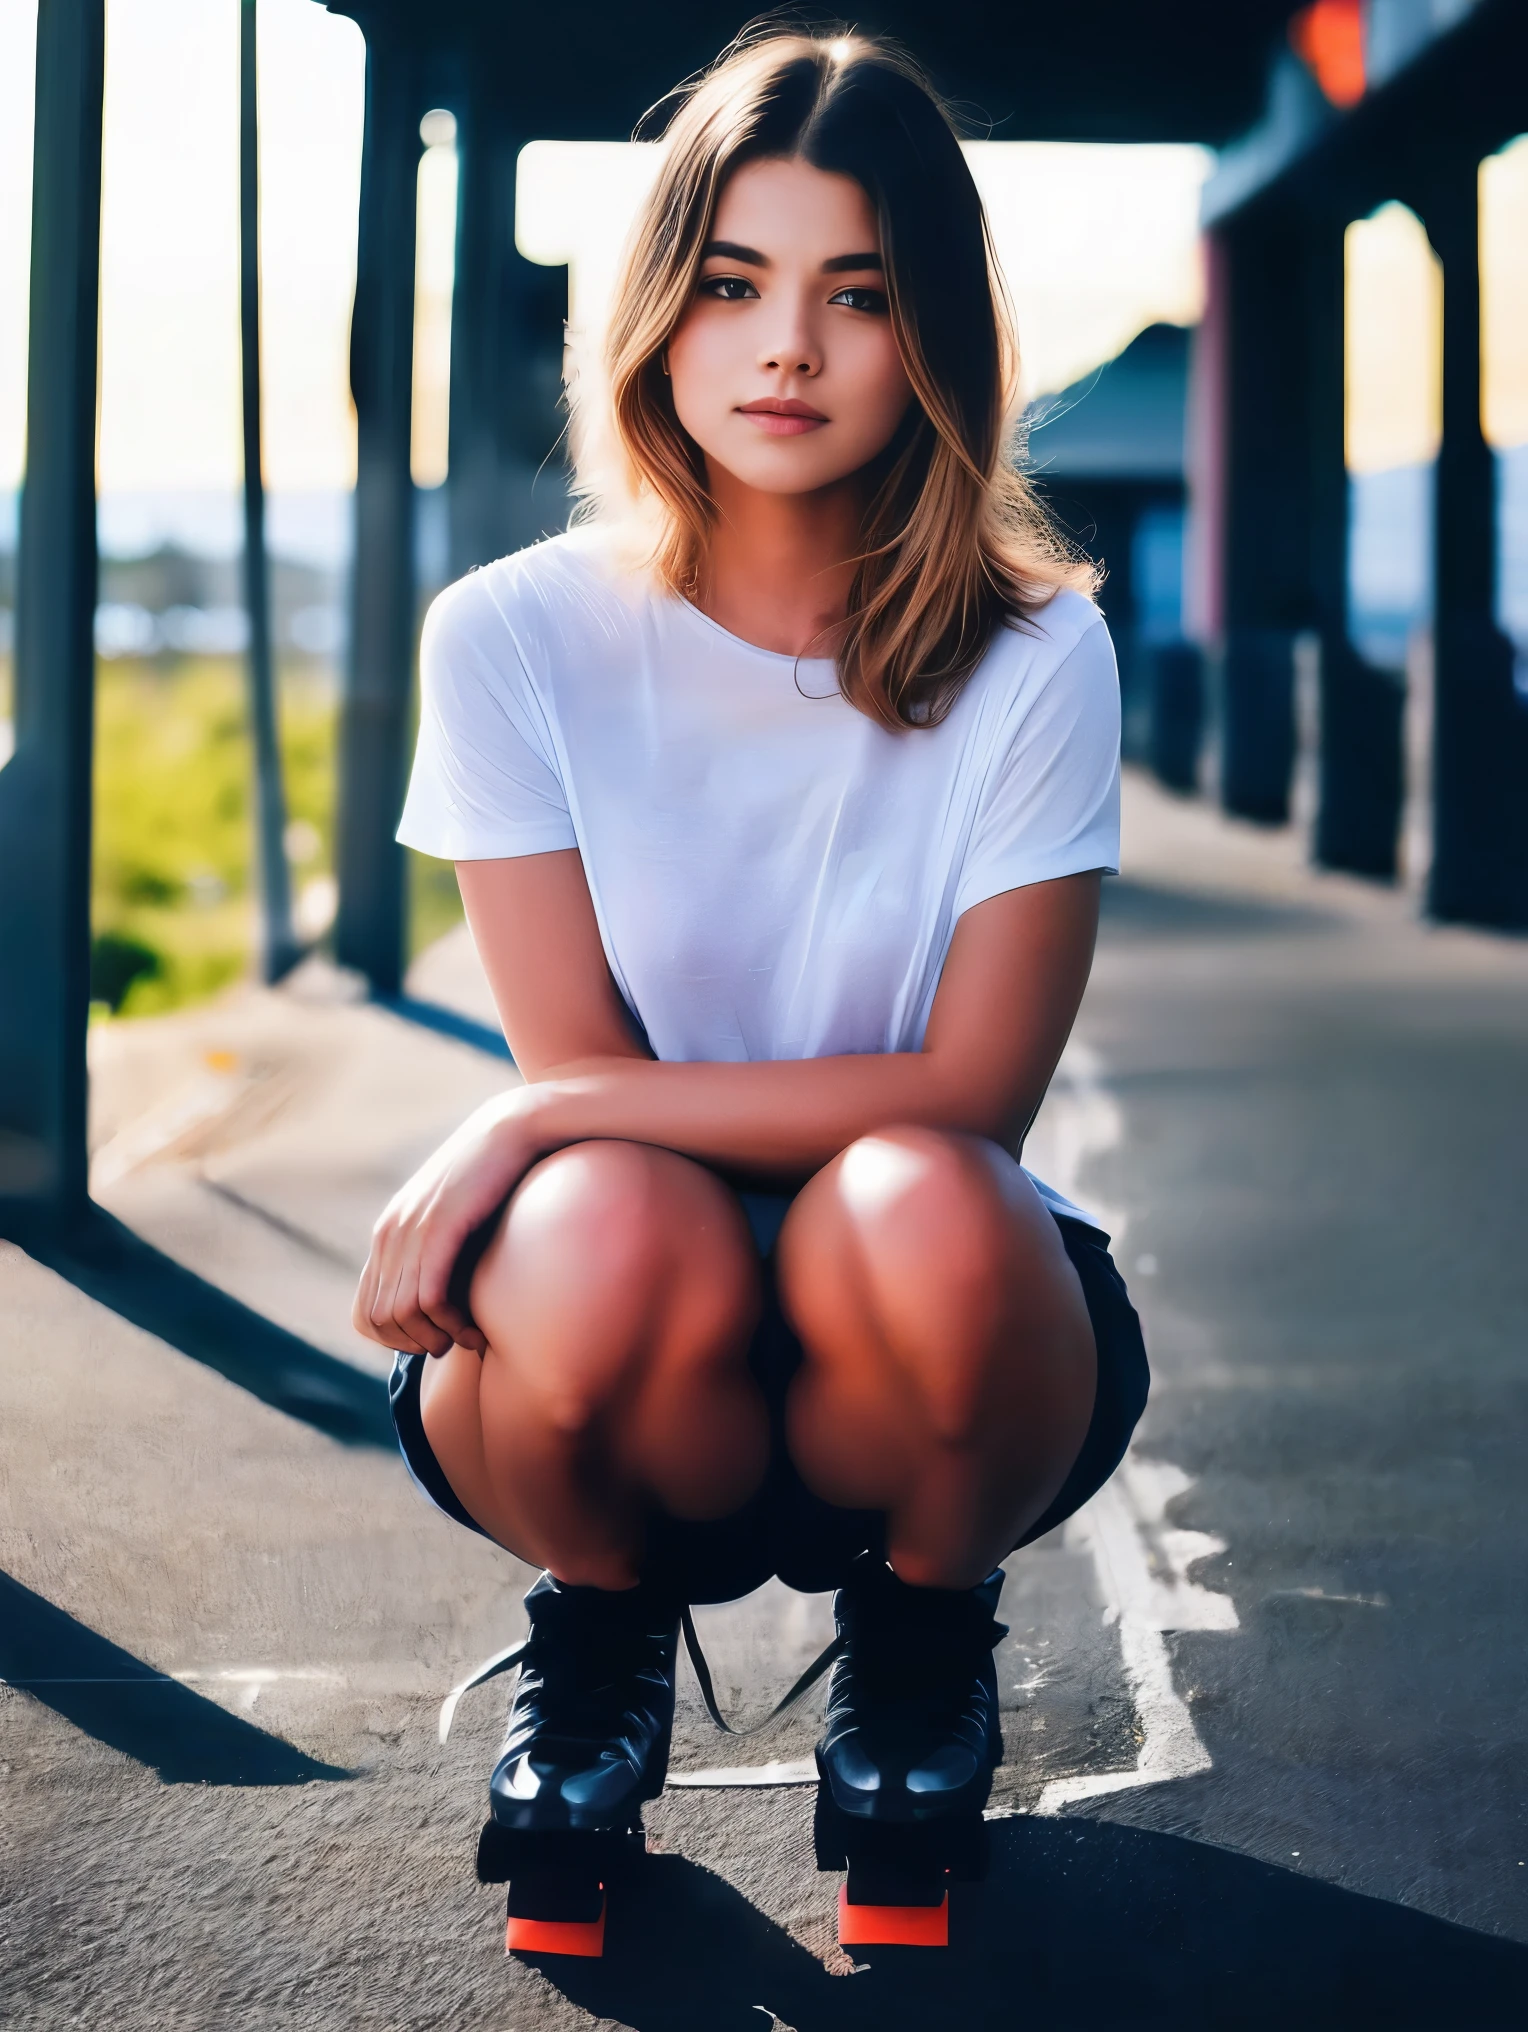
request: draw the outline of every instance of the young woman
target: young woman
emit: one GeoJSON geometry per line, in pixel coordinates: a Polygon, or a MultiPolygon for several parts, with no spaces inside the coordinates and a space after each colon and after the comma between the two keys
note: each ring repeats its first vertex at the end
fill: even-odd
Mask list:
{"type": "MultiPolygon", "coordinates": [[[[455,863],[469,919],[523,1083],[479,1111],[418,1171],[381,1217],[356,1303],[359,1328],[398,1354],[391,1393],[402,1451],[417,1481],[445,1512],[547,1571],[529,1593],[530,1637],[490,1798],[510,1828],[618,1827],[664,1784],[681,1605],[741,1596],[775,1573],[797,1589],[835,1588],[841,1636],[820,1768],[843,1813],[891,1820],[979,1810],[1001,1751],[992,1656],[1000,1559],[1068,1516],[1113,1472],[1146,1399],[1146,1362],[1135,1317],[1095,1224],[1023,1171],[1015,1157],[1069,1033],[1091,965],[1101,876],[1117,862],[1118,681],[1087,569],[1060,545],[1004,449],[1016,361],[980,202],[949,119],[908,61],[872,42],[777,35],[736,48],[680,99],[614,303],[602,399],[621,472],[582,527],[472,574],[435,601],[424,631],[419,751],[399,839],[455,863]]],[[[591,460],[601,432],[586,392],[580,442],[591,460]]]]}

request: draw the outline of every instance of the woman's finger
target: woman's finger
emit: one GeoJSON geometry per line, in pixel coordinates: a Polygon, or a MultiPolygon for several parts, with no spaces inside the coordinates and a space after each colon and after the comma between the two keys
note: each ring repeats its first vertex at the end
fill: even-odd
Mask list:
{"type": "Polygon", "coordinates": [[[359,1279],[352,1310],[352,1322],[357,1332],[370,1339],[378,1340],[382,1338],[376,1323],[377,1299],[380,1278],[381,1246],[379,1238],[374,1236],[372,1247],[359,1279]]]}
{"type": "Polygon", "coordinates": [[[366,1323],[363,1329],[373,1338],[388,1346],[399,1329],[390,1300],[397,1280],[398,1235],[390,1220],[385,1216],[374,1232],[360,1303],[364,1309],[366,1323]]]}
{"type": "Polygon", "coordinates": [[[450,1284],[465,1236],[452,1239],[427,1235],[424,1242],[418,1282],[418,1302],[421,1313],[452,1338],[454,1344],[471,1348],[480,1353],[486,1350],[486,1338],[463,1308],[454,1303],[450,1295],[450,1284]]]}
{"type": "Polygon", "coordinates": [[[372,1247],[358,1288],[353,1317],[357,1330],[379,1344],[396,1352],[411,1353],[427,1352],[397,1315],[391,1297],[396,1284],[397,1235],[385,1218],[374,1231],[372,1247]]]}
{"type": "Polygon", "coordinates": [[[428,1356],[433,1352],[429,1349],[419,1346],[396,1324],[388,1329],[386,1338],[381,1343],[392,1353],[404,1355],[413,1355],[420,1354],[428,1356]]]}
{"type": "Polygon", "coordinates": [[[450,1333],[435,1323],[419,1305],[419,1252],[423,1239],[417,1230],[410,1230],[401,1235],[382,1301],[391,1319],[399,1328],[428,1353],[441,1355],[449,1351],[452,1341],[450,1333]]]}

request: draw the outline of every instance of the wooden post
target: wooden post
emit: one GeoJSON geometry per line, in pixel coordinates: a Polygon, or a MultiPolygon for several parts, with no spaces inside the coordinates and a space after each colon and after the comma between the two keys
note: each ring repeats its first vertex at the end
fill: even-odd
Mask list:
{"type": "Polygon", "coordinates": [[[248,673],[255,768],[255,833],[262,907],[261,966],[266,981],[281,980],[302,954],[292,926],[289,868],[285,848],[286,815],[272,646],[264,500],[261,401],[258,108],[257,99],[257,0],[241,0],[240,101],[240,292],[244,503],[245,513],[244,572],[249,634],[248,673]]]}
{"type": "Polygon", "coordinates": [[[91,821],[94,678],[93,622],[97,583],[95,461],[104,0],[38,0],[27,415],[27,464],[20,516],[14,756],[0,774],[0,1188],[0,1226],[19,1236],[68,1224],[87,1207],[85,1040],[89,1006],[91,821]]]}
{"type": "Polygon", "coordinates": [[[1444,269],[1442,442],[1436,468],[1435,553],[1434,847],[1428,902],[1435,917],[1505,928],[1528,927],[1528,706],[1514,691],[1513,648],[1495,624],[1497,533],[1494,459],[1481,423],[1478,150],[1461,142],[1431,177],[1423,204],[1425,225],[1444,269]]]}
{"type": "Polygon", "coordinates": [[[1222,544],[1221,799],[1228,811],[1270,824],[1287,821],[1294,758],[1293,637],[1310,618],[1304,540],[1303,304],[1290,278],[1298,272],[1299,226],[1281,209],[1256,207],[1217,229],[1224,292],[1222,544]]]}
{"type": "Polygon", "coordinates": [[[567,270],[530,263],[515,248],[516,162],[523,135],[495,90],[491,50],[483,49],[473,67],[459,124],[460,196],[452,328],[449,503],[451,569],[456,575],[538,539],[566,522],[569,501],[556,442],[559,433],[563,334],[568,302],[567,270]]]}
{"type": "Polygon", "coordinates": [[[368,24],[365,118],[355,304],[351,344],[351,379],[357,414],[357,471],[349,669],[342,715],[336,864],[340,892],[334,947],[339,963],[359,970],[379,994],[395,994],[401,986],[406,954],[405,852],[394,840],[407,774],[415,632],[414,503],[410,461],[419,102],[411,51],[398,30],[379,19],[368,24]]]}
{"type": "Polygon", "coordinates": [[[1312,621],[1320,640],[1321,738],[1313,854],[1320,864],[1382,879],[1395,877],[1404,783],[1403,733],[1404,679],[1367,663],[1351,644],[1348,629],[1349,509],[1345,449],[1345,216],[1340,205],[1305,213],[1303,280],[1307,381],[1308,506],[1305,514],[1312,621]]]}

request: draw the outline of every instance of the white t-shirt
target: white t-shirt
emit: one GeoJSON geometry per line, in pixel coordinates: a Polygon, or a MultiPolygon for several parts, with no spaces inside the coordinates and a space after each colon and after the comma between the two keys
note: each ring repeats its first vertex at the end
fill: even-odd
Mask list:
{"type": "Polygon", "coordinates": [[[1063,591],[1022,627],[1001,627],[948,717],[935,728],[891,731],[846,703],[830,662],[768,652],[731,635],[691,605],[616,567],[608,536],[580,529],[470,573],[433,602],[422,634],[419,744],[398,839],[423,853],[460,862],[579,849],[612,976],[660,1060],[737,1062],[919,1050],[957,918],[975,904],[1007,890],[1089,869],[1117,870],[1119,826],[1119,692],[1112,646],[1098,609],[1082,595],[1063,591]]]}

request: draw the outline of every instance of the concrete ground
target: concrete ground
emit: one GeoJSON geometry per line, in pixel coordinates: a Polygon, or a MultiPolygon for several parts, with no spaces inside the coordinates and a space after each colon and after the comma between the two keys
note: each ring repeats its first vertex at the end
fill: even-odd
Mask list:
{"type": "MultiPolygon", "coordinates": [[[[1029,1148],[1032,1167],[1103,1211],[1147,1326],[1155,1393],[1125,1470],[1078,1519],[1010,1563],[1000,1667],[1008,1755],[994,1800],[992,1877],[957,1893],[950,1951],[836,1949],[833,1879],[812,1869],[809,1787],[674,1785],[652,1813],[647,1875],[614,1910],[604,1962],[529,1965],[502,1956],[502,1894],[474,1883],[471,1854],[504,1703],[503,1683],[469,1696],[444,1747],[435,1719],[446,1688],[520,1629],[524,1568],[423,1507],[388,1448],[378,1359],[348,1328],[349,1289],[375,1211],[420,1154],[511,1070],[483,1046],[492,1012],[460,936],[427,955],[398,1010],[356,1003],[332,973],[93,1037],[98,1224],[46,1263],[0,1244],[0,2022],[30,2027],[642,2028],[642,2032],[990,2026],[1519,2025],[1528,2021],[1528,1732],[1523,1711],[1528,1159],[1528,944],[1417,925],[1407,900],[1305,870],[1294,838],[1262,836],[1130,784],[1125,857],[1078,1035],[1029,1148]]],[[[829,1634],[828,1604],[777,1587],[699,1616],[723,1698],[758,1715],[829,1634]]],[[[715,1736],[684,1679],[676,1776],[806,1760],[816,1711],[743,1744],[715,1736]]]]}

